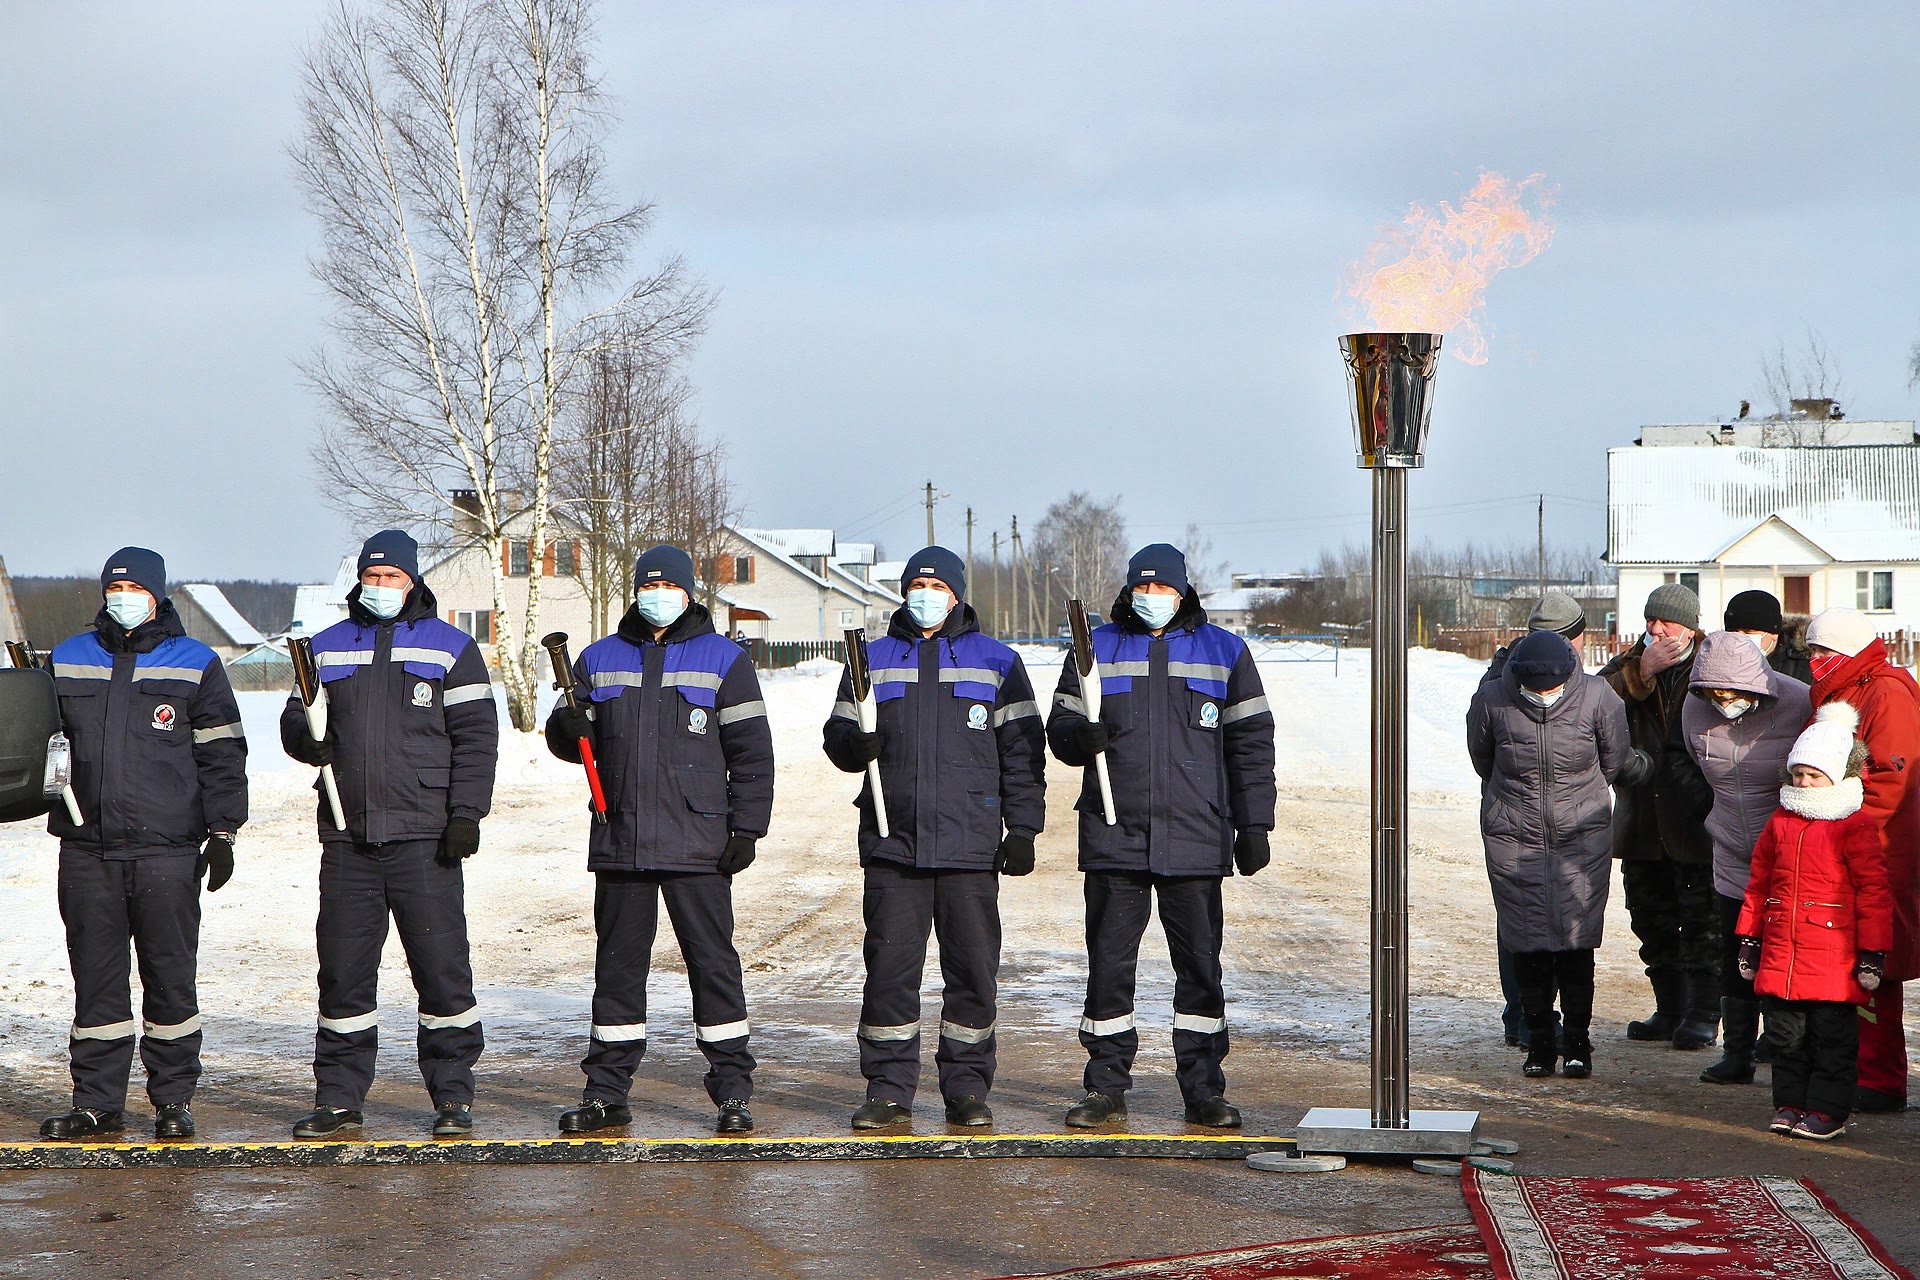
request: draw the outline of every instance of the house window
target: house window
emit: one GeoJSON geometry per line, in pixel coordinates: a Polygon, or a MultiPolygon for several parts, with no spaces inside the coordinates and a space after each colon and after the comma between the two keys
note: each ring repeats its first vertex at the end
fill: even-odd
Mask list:
{"type": "Polygon", "coordinates": [[[1700,576],[1697,572],[1669,572],[1664,575],[1664,582],[1670,584],[1678,583],[1698,595],[1700,587],[1700,576]]]}
{"type": "Polygon", "coordinates": [[[576,543],[568,538],[555,542],[555,573],[560,576],[573,576],[577,575],[576,558],[576,543]]]}
{"type": "Polygon", "coordinates": [[[733,582],[747,584],[753,583],[753,557],[749,555],[734,557],[734,563],[733,582]]]}
{"type": "Polygon", "coordinates": [[[852,627],[854,624],[855,611],[848,609],[839,610],[839,622],[842,627],[852,627]]]}
{"type": "Polygon", "coordinates": [[[1893,573],[1885,570],[1856,571],[1856,608],[1863,611],[1888,612],[1893,609],[1893,573]]]}
{"type": "Polygon", "coordinates": [[[492,643],[492,610],[454,610],[453,615],[454,625],[460,630],[481,643],[492,643]]]}
{"type": "Polygon", "coordinates": [[[508,576],[530,576],[530,546],[525,540],[513,540],[509,542],[508,576]]]}

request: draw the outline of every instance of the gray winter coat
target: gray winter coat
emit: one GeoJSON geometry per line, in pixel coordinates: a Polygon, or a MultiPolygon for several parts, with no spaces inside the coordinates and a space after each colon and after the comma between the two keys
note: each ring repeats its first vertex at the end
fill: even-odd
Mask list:
{"type": "Polygon", "coordinates": [[[1722,897],[1744,897],[1753,847],[1775,807],[1788,752],[1811,715],[1809,686],[1775,670],[1750,637],[1725,631],[1713,633],[1702,644],[1691,671],[1689,696],[1681,714],[1686,746],[1700,767],[1715,796],[1705,825],[1712,843],[1713,886],[1722,897]],[[1703,690],[1731,689],[1754,695],[1759,704],[1736,721],[1727,721],[1703,690]]]}
{"type": "Polygon", "coordinates": [[[1537,707],[1523,697],[1517,678],[1510,670],[1477,689],[1467,716],[1468,751],[1482,784],[1481,826],[1487,866],[1496,905],[1500,946],[1517,953],[1595,948],[1601,943],[1612,856],[1612,800],[1609,784],[1627,763],[1630,747],[1623,701],[1606,682],[1583,671],[1572,676],[1562,697],[1550,708],[1537,707]]]}

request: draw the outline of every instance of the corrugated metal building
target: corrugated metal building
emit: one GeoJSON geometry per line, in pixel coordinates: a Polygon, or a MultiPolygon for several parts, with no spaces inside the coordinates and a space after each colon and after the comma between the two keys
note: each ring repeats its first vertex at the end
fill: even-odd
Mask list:
{"type": "Polygon", "coordinates": [[[1920,629],[1920,454],[1912,422],[1840,422],[1800,428],[1819,443],[1781,443],[1782,423],[1646,428],[1638,444],[1608,452],[1608,560],[1618,568],[1620,610],[1615,630],[1630,635],[1641,628],[1646,595],[1663,582],[1682,582],[1700,593],[1704,630],[1717,628],[1727,599],[1745,589],[1766,589],[1780,599],[1789,613],[1817,613],[1829,607],[1857,607],[1871,613],[1882,632],[1920,629]]]}

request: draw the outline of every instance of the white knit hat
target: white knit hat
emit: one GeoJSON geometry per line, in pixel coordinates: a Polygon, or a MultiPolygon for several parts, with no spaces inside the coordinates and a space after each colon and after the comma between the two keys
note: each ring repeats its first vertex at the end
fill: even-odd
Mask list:
{"type": "Polygon", "coordinates": [[[1803,765],[1818,769],[1837,784],[1848,776],[1855,749],[1855,736],[1859,722],[1858,710],[1844,701],[1834,700],[1822,706],[1791,748],[1787,761],[1788,767],[1803,765]]]}
{"type": "Polygon", "coordinates": [[[1875,639],[1877,634],[1869,619],[1859,610],[1848,608],[1831,608],[1814,617],[1809,624],[1806,635],[1808,645],[1816,645],[1850,657],[1857,655],[1875,639]]]}

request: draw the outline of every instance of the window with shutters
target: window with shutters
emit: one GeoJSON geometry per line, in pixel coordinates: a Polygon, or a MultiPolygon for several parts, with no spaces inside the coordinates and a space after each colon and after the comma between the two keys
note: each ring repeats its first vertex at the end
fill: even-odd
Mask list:
{"type": "Polygon", "coordinates": [[[513,577],[530,576],[530,544],[524,540],[511,540],[508,545],[508,575],[513,577]]]}
{"type": "Polygon", "coordinates": [[[577,572],[577,543],[572,540],[561,540],[555,544],[555,574],[562,576],[575,576],[577,572]]]}
{"type": "Polygon", "coordinates": [[[1893,608],[1893,573],[1889,570],[1869,570],[1856,572],[1856,608],[1862,611],[1877,612],[1890,612],[1893,608]]]}
{"type": "Polygon", "coordinates": [[[453,624],[460,630],[481,643],[492,643],[492,610],[454,610],[452,618],[453,624]]]}
{"type": "Polygon", "coordinates": [[[754,581],[753,572],[753,557],[749,555],[733,557],[733,582],[745,584],[750,584],[754,581]]]}

